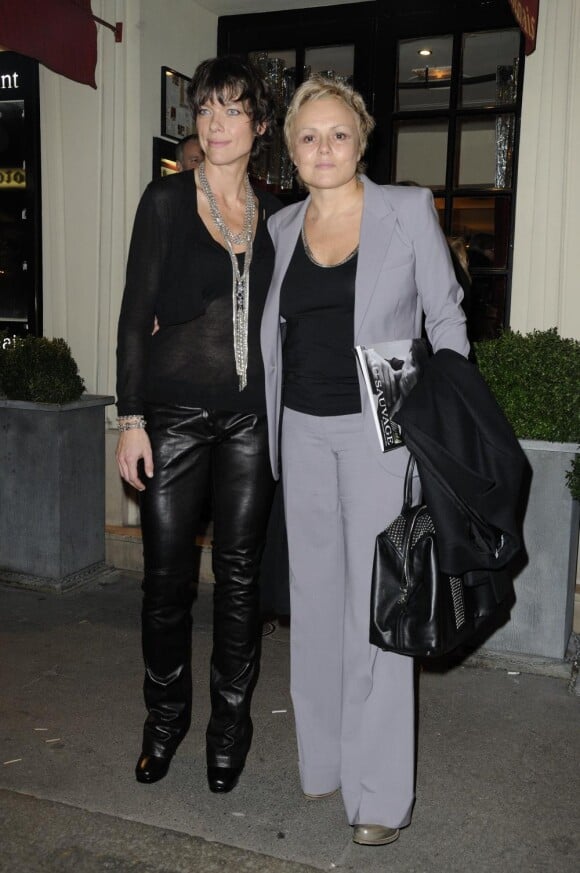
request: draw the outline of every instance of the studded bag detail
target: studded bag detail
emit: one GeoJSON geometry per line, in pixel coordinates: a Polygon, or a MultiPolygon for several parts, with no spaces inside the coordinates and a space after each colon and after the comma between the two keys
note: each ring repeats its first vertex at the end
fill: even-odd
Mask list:
{"type": "Polygon", "coordinates": [[[382,649],[419,657],[436,657],[446,654],[468,640],[479,623],[469,608],[471,595],[462,578],[441,572],[439,568],[436,530],[426,505],[412,506],[412,484],[415,461],[411,454],[405,477],[403,506],[400,514],[377,536],[374,557],[371,596],[370,642],[382,649]]]}

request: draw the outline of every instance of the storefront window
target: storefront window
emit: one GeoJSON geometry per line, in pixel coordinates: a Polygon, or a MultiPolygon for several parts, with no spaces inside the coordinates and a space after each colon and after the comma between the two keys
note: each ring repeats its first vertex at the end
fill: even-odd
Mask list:
{"type": "Polygon", "coordinates": [[[397,80],[393,95],[391,155],[391,178],[396,184],[414,183],[433,189],[442,228],[448,237],[461,240],[467,249],[473,301],[470,332],[474,339],[493,336],[507,323],[509,282],[513,233],[513,189],[515,173],[517,120],[521,109],[521,97],[518,93],[521,51],[520,31],[516,27],[493,30],[469,31],[400,39],[396,42],[397,80]]]}
{"type": "Polygon", "coordinates": [[[436,188],[445,186],[447,154],[448,130],[447,122],[432,122],[426,121],[408,122],[402,121],[395,124],[396,169],[395,176],[396,182],[413,182],[419,185],[436,188]]]}
{"type": "Polygon", "coordinates": [[[38,107],[38,75],[36,62],[11,52],[0,52],[0,332],[8,334],[41,331],[40,197],[38,107]]]}
{"type": "Polygon", "coordinates": [[[397,110],[419,110],[445,108],[449,108],[453,41],[452,35],[406,40],[402,40],[399,44],[398,61],[397,110]]]}
{"type": "Polygon", "coordinates": [[[517,89],[520,36],[519,31],[515,29],[465,34],[463,40],[463,64],[461,84],[461,107],[492,107],[515,104],[517,97],[517,89]]]}

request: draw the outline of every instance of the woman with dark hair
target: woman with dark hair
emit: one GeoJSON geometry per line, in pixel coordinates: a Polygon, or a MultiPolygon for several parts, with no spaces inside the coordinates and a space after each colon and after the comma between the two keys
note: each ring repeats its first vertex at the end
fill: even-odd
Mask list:
{"type": "Polygon", "coordinates": [[[204,61],[195,72],[188,94],[205,159],[199,168],[150,183],[142,197],[134,224],[118,333],[118,419],[120,434],[116,457],[122,478],[139,491],[144,557],[142,640],[145,665],[144,696],[148,712],[135,776],[140,783],[155,783],[167,774],[172,757],[190,726],[192,702],[191,675],[191,614],[195,540],[207,490],[211,488],[214,526],[213,569],[215,578],[213,644],[210,678],[211,711],[206,738],[208,784],[213,792],[229,792],[238,782],[252,739],[250,704],[259,669],[260,624],[258,574],[274,487],[269,467],[263,368],[259,347],[259,326],[275,257],[265,221],[281,204],[267,193],[253,190],[247,175],[249,159],[259,151],[273,120],[273,102],[266,84],[248,62],[230,56],[204,61]]]}

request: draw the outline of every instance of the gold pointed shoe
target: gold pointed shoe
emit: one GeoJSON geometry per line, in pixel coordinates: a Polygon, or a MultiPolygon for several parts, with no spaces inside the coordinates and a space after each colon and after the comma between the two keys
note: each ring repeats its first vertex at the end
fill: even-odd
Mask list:
{"type": "Polygon", "coordinates": [[[385,845],[393,842],[398,839],[400,830],[381,825],[373,825],[360,824],[354,826],[353,841],[358,844],[368,846],[376,846],[385,845]]]}
{"type": "Polygon", "coordinates": [[[337,793],[339,789],[338,788],[331,791],[325,793],[317,794],[312,794],[303,792],[305,798],[308,800],[314,801],[332,797],[337,793]]]}

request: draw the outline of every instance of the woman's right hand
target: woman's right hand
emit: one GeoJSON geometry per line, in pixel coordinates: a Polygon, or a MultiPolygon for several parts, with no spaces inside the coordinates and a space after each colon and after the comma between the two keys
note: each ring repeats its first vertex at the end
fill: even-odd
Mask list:
{"type": "Polygon", "coordinates": [[[399,398],[400,390],[399,386],[400,372],[395,371],[388,360],[383,357],[373,349],[371,348],[365,350],[367,364],[374,378],[378,378],[381,384],[389,413],[399,398]]]}
{"type": "Polygon", "coordinates": [[[116,451],[116,459],[121,477],[138,491],[145,491],[145,485],[138,476],[138,462],[143,459],[145,475],[149,478],[153,477],[154,470],[152,452],[150,441],[144,428],[134,428],[120,433],[116,451]]]}

